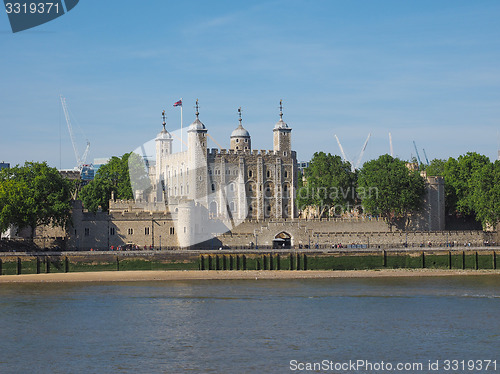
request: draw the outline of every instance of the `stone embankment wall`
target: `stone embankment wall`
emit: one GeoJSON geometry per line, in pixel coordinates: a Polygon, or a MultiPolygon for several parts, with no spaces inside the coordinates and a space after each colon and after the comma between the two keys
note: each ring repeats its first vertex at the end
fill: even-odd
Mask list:
{"type": "Polygon", "coordinates": [[[9,275],[99,271],[152,270],[336,270],[403,268],[417,269],[422,268],[453,269],[498,269],[500,254],[490,249],[486,250],[377,250],[358,251],[354,250],[318,251],[222,251],[201,252],[197,251],[176,251],[96,252],[40,253],[35,255],[27,253],[0,253],[0,275],[9,275]]]}

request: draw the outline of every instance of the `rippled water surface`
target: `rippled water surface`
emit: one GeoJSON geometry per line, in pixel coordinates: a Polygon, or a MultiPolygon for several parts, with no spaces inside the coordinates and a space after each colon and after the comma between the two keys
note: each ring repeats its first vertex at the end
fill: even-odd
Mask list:
{"type": "Polygon", "coordinates": [[[0,284],[0,373],[290,373],[290,361],[306,362],[355,360],[359,359],[404,362],[452,359],[496,359],[500,370],[500,276],[360,279],[202,281],[44,284],[0,284]]]}

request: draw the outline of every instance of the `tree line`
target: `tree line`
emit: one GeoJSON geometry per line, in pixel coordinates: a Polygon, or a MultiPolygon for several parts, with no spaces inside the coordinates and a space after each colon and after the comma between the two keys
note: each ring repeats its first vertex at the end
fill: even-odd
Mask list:
{"type": "Polygon", "coordinates": [[[420,165],[392,157],[386,154],[365,163],[361,169],[353,171],[349,162],[343,161],[340,156],[316,152],[304,174],[299,176],[299,187],[297,193],[296,203],[299,209],[315,208],[319,218],[329,214],[340,214],[357,209],[366,214],[384,216],[390,225],[397,219],[409,219],[410,214],[421,210],[425,189],[425,180],[421,175],[421,171],[425,170],[427,176],[440,176],[444,178],[445,186],[445,209],[447,215],[461,216],[470,216],[482,224],[483,228],[496,225],[500,220],[500,161],[491,162],[488,157],[472,152],[460,156],[456,159],[451,157],[447,160],[437,159],[432,160],[429,165],[420,165]]]}

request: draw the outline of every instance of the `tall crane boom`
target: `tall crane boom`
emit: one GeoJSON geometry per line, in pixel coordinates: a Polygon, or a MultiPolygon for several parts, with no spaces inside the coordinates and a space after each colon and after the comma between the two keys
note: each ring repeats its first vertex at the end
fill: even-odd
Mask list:
{"type": "Polygon", "coordinates": [[[344,162],[348,162],[348,160],[341,144],[339,139],[335,133],[334,137],[335,136],[337,142],[343,158],[344,160],[344,162]]]}
{"type": "Polygon", "coordinates": [[[393,149],[392,136],[390,132],[389,133],[390,150],[390,153],[391,157],[394,157],[393,149]]]}
{"type": "Polygon", "coordinates": [[[413,141],[413,143],[416,153],[419,165],[420,166],[422,164],[418,151],[415,141],[413,141]]]}
{"type": "Polygon", "coordinates": [[[424,157],[425,155],[426,164],[429,165],[429,161],[425,151],[425,149],[423,149],[424,157]]]}
{"type": "Polygon", "coordinates": [[[367,138],[364,144],[360,153],[356,164],[355,169],[358,169],[361,163],[361,161],[368,143],[369,140],[371,136],[371,133],[369,133],[367,138]]]}
{"type": "Polygon", "coordinates": [[[65,98],[61,94],[60,98],[65,118],[70,136],[77,164],[76,168],[81,170],[85,162],[89,152],[90,147],[90,143],[87,139],[87,144],[84,152],[82,156],[80,157],[77,146],[68,110],[65,98]]]}

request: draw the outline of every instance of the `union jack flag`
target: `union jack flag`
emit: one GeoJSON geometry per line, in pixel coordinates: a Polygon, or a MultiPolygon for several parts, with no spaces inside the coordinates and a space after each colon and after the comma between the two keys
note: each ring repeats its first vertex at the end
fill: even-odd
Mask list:
{"type": "Polygon", "coordinates": [[[182,99],[180,100],[176,102],[175,102],[173,106],[176,107],[178,106],[182,106],[182,99]]]}

